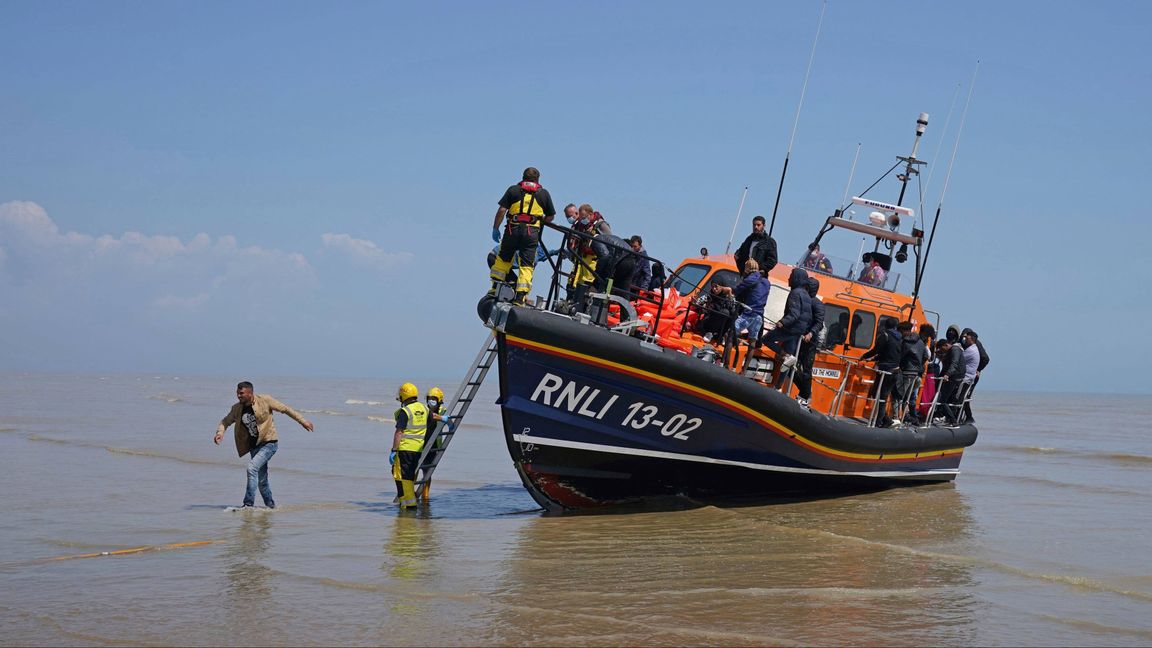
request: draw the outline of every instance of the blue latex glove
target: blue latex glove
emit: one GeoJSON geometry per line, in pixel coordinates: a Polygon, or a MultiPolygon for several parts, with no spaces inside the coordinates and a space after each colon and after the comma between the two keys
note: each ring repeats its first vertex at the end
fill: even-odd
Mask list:
{"type": "Polygon", "coordinates": [[[492,238],[496,243],[500,243],[501,235],[500,228],[495,226],[492,230],[492,238]]]}
{"type": "Polygon", "coordinates": [[[389,460],[388,462],[390,466],[395,464],[397,455],[396,451],[391,451],[389,456],[389,460]]]}

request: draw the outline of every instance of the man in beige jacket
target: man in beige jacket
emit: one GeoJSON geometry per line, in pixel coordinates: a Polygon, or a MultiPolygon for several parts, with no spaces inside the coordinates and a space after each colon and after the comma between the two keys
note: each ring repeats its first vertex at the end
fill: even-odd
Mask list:
{"type": "Polygon", "coordinates": [[[311,432],[314,425],[294,410],[270,396],[254,394],[252,382],[244,381],[237,385],[237,402],[219,424],[214,439],[217,446],[221,443],[227,427],[234,424],[234,434],[238,456],[251,455],[247,470],[247,486],[243,503],[244,509],[253,507],[257,486],[267,508],[276,508],[268,480],[268,462],[278,449],[278,438],[272,416],[273,411],[286,414],[311,432]]]}

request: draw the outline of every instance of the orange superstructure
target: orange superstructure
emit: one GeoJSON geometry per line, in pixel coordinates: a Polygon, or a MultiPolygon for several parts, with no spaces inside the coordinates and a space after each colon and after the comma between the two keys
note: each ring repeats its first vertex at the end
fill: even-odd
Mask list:
{"type": "MultiPolygon", "coordinates": [[[[929,320],[921,303],[914,304],[911,296],[806,267],[808,273],[820,281],[819,298],[826,306],[824,343],[820,345],[813,367],[812,409],[830,415],[866,419],[870,414],[868,392],[881,376],[871,361],[860,361],[860,357],[874,344],[882,317],[889,316],[918,325],[929,320]]],[[[689,354],[714,353],[718,360],[734,371],[740,371],[771,388],[778,374],[774,354],[766,349],[754,349],[745,339],[726,344],[721,341],[704,342],[704,337],[690,330],[698,314],[690,304],[719,277],[726,276],[731,282],[739,278],[732,255],[710,255],[684,259],[660,295],[649,293],[634,301],[638,319],[656,328],[650,332],[657,344],[689,354]]],[[[771,270],[768,277],[772,286],[764,313],[766,328],[770,329],[782,315],[788,292],[788,277],[795,265],[780,263],[771,270]]],[[[617,323],[618,310],[609,317],[609,324],[617,323]]],[[[790,394],[795,394],[795,388],[788,384],[790,394]]]]}

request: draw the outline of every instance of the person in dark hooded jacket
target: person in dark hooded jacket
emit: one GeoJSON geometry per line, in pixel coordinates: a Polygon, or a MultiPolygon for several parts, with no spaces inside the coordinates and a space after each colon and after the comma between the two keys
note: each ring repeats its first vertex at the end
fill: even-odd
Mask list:
{"type": "Polygon", "coordinates": [[[795,355],[797,344],[801,337],[807,333],[812,323],[812,313],[811,298],[808,291],[808,275],[802,268],[794,268],[789,277],[790,292],[786,302],[784,314],[773,330],[765,337],[764,345],[772,349],[784,370],[795,365],[797,359],[795,355]]]}
{"type": "Polygon", "coordinates": [[[605,291],[609,278],[613,283],[612,293],[627,298],[631,297],[630,293],[637,257],[633,255],[630,244],[627,240],[610,233],[602,233],[595,236],[591,242],[591,247],[596,257],[595,275],[596,279],[596,288],[601,291],[605,291]]]}
{"type": "Polygon", "coordinates": [[[903,349],[902,337],[897,329],[898,323],[894,317],[885,317],[882,321],[882,330],[871,349],[861,356],[861,360],[876,359],[877,376],[871,390],[870,397],[876,397],[877,427],[889,427],[893,423],[888,411],[888,400],[896,384],[899,365],[903,349]]]}
{"type": "Polygon", "coordinates": [[[927,359],[927,350],[924,342],[919,335],[912,330],[912,322],[903,320],[897,328],[902,337],[902,352],[899,364],[899,379],[896,390],[898,403],[903,417],[910,422],[914,422],[919,418],[916,409],[918,389],[927,359]]]}
{"type": "Polygon", "coordinates": [[[808,277],[807,288],[811,301],[812,322],[807,333],[803,336],[795,380],[798,390],[797,398],[801,405],[807,405],[811,398],[812,370],[817,349],[822,342],[824,334],[825,307],[822,301],[818,298],[819,282],[815,277],[808,277]]]}
{"type": "Polygon", "coordinates": [[[965,364],[963,360],[963,349],[959,343],[952,343],[949,339],[937,341],[937,356],[941,358],[943,367],[940,386],[936,399],[939,416],[933,422],[945,422],[950,425],[956,425],[960,409],[951,404],[955,401],[963,381],[965,368],[965,364]]]}

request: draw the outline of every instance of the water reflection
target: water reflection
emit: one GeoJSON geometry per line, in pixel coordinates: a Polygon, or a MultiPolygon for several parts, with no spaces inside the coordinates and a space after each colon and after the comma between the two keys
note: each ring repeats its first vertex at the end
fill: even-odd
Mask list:
{"type": "Polygon", "coordinates": [[[275,515],[268,511],[244,511],[237,513],[242,519],[234,541],[227,544],[222,556],[228,563],[225,570],[228,583],[227,591],[231,604],[228,609],[238,616],[232,627],[242,627],[251,621],[251,611],[263,609],[274,591],[269,582],[272,571],[265,563],[266,554],[270,544],[269,535],[275,515]]]}
{"type": "Polygon", "coordinates": [[[708,507],[694,510],[614,516],[541,517],[524,524],[503,571],[506,580],[492,640],[501,643],[565,642],[565,638],[587,644],[644,643],[652,644],[863,643],[974,643],[974,603],[969,559],[973,521],[963,495],[947,486],[900,490],[847,498],[734,509],[708,507]]]}
{"type": "MultiPolygon", "coordinates": [[[[383,561],[380,569],[389,579],[400,585],[403,591],[413,593],[426,589],[427,581],[434,578],[438,572],[437,562],[442,558],[440,543],[435,521],[431,519],[430,504],[422,504],[418,509],[399,512],[393,521],[390,532],[385,539],[383,547],[383,561]]],[[[391,612],[402,615],[424,615],[426,602],[411,596],[402,595],[395,598],[390,608],[391,612]]]]}

